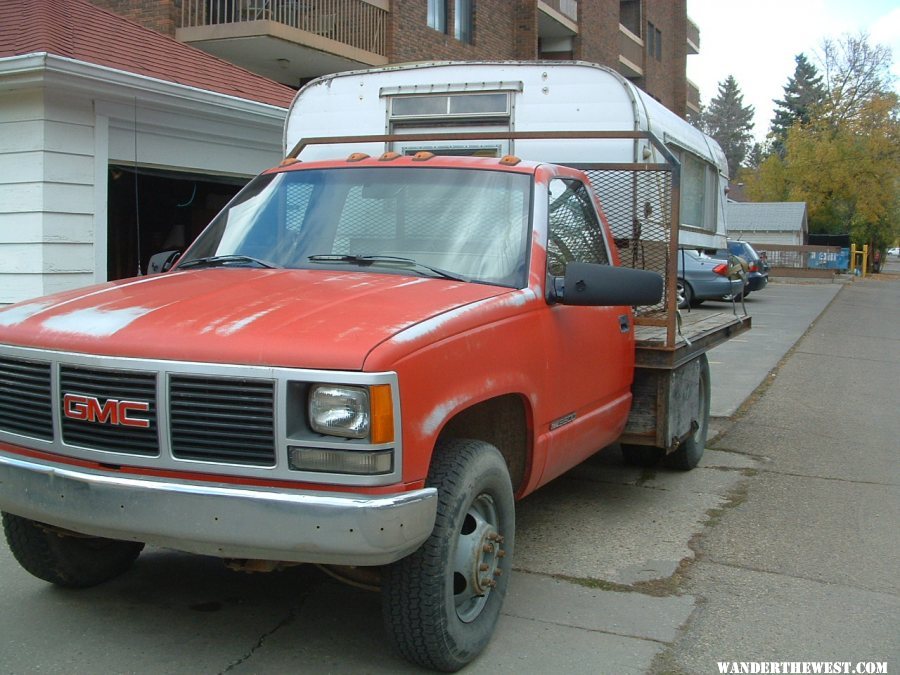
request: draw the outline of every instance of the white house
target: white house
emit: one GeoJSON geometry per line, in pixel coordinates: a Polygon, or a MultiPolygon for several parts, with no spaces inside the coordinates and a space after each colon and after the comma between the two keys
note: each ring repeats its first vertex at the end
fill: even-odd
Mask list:
{"type": "Polygon", "coordinates": [[[0,5],[0,305],[100,281],[134,275],[159,246],[176,247],[191,237],[250,176],[279,161],[283,121],[294,91],[80,0],[4,0],[0,5]]]}
{"type": "Polygon", "coordinates": [[[728,236],[733,239],[740,239],[755,244],[770,244],[800,246],[807,244],[808,234],[807,211],[806,202],[737,202],[729,201],[726,206],[726,213],[728,236]]]}

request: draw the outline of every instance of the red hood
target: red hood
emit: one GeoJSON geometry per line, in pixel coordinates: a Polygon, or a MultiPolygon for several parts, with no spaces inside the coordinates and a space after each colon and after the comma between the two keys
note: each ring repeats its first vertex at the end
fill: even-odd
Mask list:
{"type": "Polygon", "coordinates": [[[316,270],[261,270],[241,268],[188,271],[120,281],[37,299],[0,309],[0,343],[92,354],[191,361],[331,369],[361,369],[368,353],[384,340],[424,320],[480,300],[506,293],[508,289],[484,285],[398,275],[316,270]]]}

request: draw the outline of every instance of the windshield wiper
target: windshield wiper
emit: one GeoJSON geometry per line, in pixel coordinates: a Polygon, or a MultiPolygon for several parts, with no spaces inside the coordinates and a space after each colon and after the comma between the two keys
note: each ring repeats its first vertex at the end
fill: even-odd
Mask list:
{"type": "Polygon", "coordinates": [[[309,261],[317,263],[344,263],[361,265],[396,266],[403,268],[430,272],[439,277],[457,281],[467,282],[471,280],[459,274],[421,263],[413,259],[395,256],[383,255],[366,255],[320,254],[308,256],[309,261]]]}
{"type": "Polygon", "coordinates": [[[222,255],[203,257],[187,261],[177,265],[177,269],[182,269],[192,267],[211,266],[224,266],[231,263],[246,264],[250,264],[265,268],[281,268],[281,266],[271,262],[245,255],[233,254],[229,255],[222,255]]]}

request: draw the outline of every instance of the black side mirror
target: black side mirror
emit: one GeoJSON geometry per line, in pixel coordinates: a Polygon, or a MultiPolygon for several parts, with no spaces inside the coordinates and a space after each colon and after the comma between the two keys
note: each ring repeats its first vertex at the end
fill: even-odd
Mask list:
{"type": "Polygon", "coordinates": [[[557,300],[565,305],[586,306],[633,306],[658,304],[662,300],[663,286],[663,279],[661,275],[650,271],[588,263],[569,262],[566,267],[563,292],[560,298],[557,292],[557,300]]]}
{"type": "Polygon", "coordinates": [[[154,254],[150,259],[148,263],[146,272],[148,275],[161,273],[170,269],[181,254],[180,250],[171,250],[154,254]]]}

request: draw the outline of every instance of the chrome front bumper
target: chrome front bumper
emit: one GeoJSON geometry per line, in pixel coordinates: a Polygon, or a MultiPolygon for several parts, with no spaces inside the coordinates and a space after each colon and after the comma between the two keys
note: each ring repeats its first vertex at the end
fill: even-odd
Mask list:
{"type": "Polygon", "coordinates": [[[396,561],[417,549],[431,533],[435,521],[437,490],[430,488],[389,495],[369,495],[295,491],[131,477],[112,475],[87,469],[50,464],[0,453],[0,510],[84,534],[136,541],[189,552],[221,557],[353,565],[378,565],[396,561]]]}

